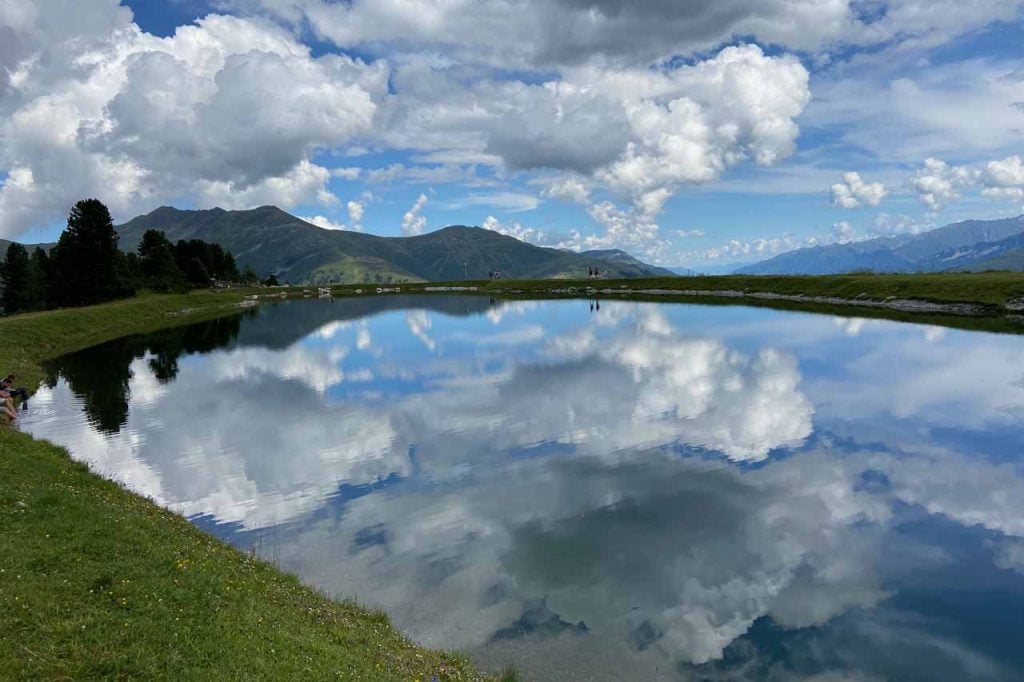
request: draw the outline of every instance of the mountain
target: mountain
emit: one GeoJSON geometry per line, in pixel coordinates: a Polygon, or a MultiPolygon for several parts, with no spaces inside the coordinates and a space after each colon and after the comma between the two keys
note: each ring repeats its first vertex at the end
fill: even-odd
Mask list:
{"type": "MultiPolygon", "coordinates": [[[[37,244],[22,244],[26,249],[30,256],[37,247],[41,247],[48,252],[56,243],[39,243],[37,244]]],[[[6,256],[7,249],[14,242],[4,239],[0,239],[0,261],[6,256]]]]}
{"type": "Polygon", "coordinates": [[[686,276],[713,275],[721,275],[730,274],[753,263],[747,261],[742,262],[735,262],[720,264],[704,264],[691,267],[678,266],[669,268],[670,271],[677,275],[686,276]]]}
{"type": "Polygon", "coordinates": [[[812,247],[795,250],[736,270],[736,274],[830,274],[862,270],[889,272],[939,271],[956,268],[957,264],[941,260],[962,251],[969,251],[982,244],[998,243],[1024,233],[1024,216],[997,220],[972,220],[955,223],[920,234],[878,238],[859,242],[812,247]]]}
{"type": "Polygon", "coordinates": [[[540,247],[479,227],[453,226],[415,237],[383,237],[350,231],[321,229],[271,205],[250,210],[228,211],[218,208],[206,210],[181,210],[166,206],[117,227],[123,249],[134,250],[147,229],[162,229],[171,241],[196,238],[220,244],[234,254],[240,267],[251,267],[262,276],[274,274],[283,281],[316,283],[335,282],[389,282],[487,279],[491,271],[500,271],[505,278],[549,278],[586,277],[588,267],[597,266],[610,277],[642,277],[672,273],[645,264],[620,251],[597,251],[588,255],[540,247]]]}
{"type": "Polygon", "coordinates": [[[925,269],[933,271],[970,271],[999,270],[1024,270],[1024,232],[999,241],[977,243],[969,247],[964,247],[948,250],[923,261],[922,265],[925,269]]]}
{"type": "MultiPolygon", "coordinates": [[[[608,263],[626,270],[636,270],[636,277],[653,276],[676,276],[675,272],[670,269],[663,268],[646,264],[620,249],[606,249],[579,252],[578,255],[586,259],[608,263]]],[[[605,270],[604,266],[599,265],[600,269],[605,270]]]]}

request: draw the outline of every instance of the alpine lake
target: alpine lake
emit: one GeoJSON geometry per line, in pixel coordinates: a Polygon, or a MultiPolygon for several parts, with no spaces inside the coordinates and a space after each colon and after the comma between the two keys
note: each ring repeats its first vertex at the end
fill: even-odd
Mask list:
{"type": "Polygon", "coordinates": [[[327,592],[384,610],[401,631],[425,646],[461,650],[487,671],[511,665],[527,680],[825,679],[830,680],[1024,680],[1024,336],[749,307],[583,300],[501,302],[477,296],[396,295],[270,303],[239,316],[111,342],[58,359],[23,420],[21,428],[67,447],[76,459],[190,519],[197,526],[327,592]]]}

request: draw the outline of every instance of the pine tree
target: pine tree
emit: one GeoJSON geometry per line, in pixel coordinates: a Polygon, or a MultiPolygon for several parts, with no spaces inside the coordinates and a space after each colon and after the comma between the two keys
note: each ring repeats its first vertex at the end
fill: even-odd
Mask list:
{"type": "Polygon", "coordinates": [[[51,255],[54,265],[56,303],[69,306],[86,305],[109,300],[132,293],[126,283],[122,281],[119,265],[118,239],[108,208],[97,199],[88,199],[77,202],[69,214],[67,225],[51,255]]]}
{"type": "Polygon", "coordinates": [[[0,280],[3,286],[3,291],[0,301],[5,314],[10,315],[30,310],[29,291],[30,262],[27,251],[23,245],[13,242],[8,248],[0,270],[0,280]]]}
{"type": "Polygon", "coordinates": [[[151,229],[145,232],[138,248],[139,263],[146,286],[154,291],[165,292],[173,290],[181,290],[185,288],[185,277],[175,260],[175,249],[162,231],[151,229]]]}
{"type": "Polygon", "coordinates": [[[28,289],[29,309],[34,310],[44,310],[49,307],[53,285],[52,265],[48,254],[42,247],[36,247],[31,256],[28,289]]]}
{"type": "Polygon", "coordinates": [[[224,251],[224,262],[222,271],[218,273],[221,278],[236,282],[240,276],[235,259],[230,251],[224,251]]]}
{"type": "Polygon", "coordinates": [[[210,274],[203,262],[197,257],[193,257],[187,264],[185,274],[187,282],[194,287],[210,287],[210,274]]]}

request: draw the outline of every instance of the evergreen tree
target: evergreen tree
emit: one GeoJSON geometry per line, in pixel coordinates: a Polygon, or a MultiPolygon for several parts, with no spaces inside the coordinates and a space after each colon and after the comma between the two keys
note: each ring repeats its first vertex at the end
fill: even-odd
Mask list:
{"type": "Polygon", "coordinates": [[[224,251],[224,261],[222,269],[218,274],[220,278],[232,281],[236,281],[239,279],[240,275],[237,265],[232,253],[229,251],[224,251]]]}
{"type": "Polygon", "coordinates": [[[184,275],[175,260],[175,249],[162,231],[151,229],[145,232],[138,248],[139,265],[146,286],[154,291],[163,292],[186,289],[184,275]]]}
{"type": "Polygon", "coordinates": [[[193,257],[187,264],[185,273],[186,279],[191,286],[196,287],[210,287],[210,274],[203,262],[197,257],[193,257]]]}
{"type": "Polygon", "coordinates": [[[122,252],[124,257],[121,263],[122,272],[122,276],[125,282],[134,290],[146,287],[145,277],[142,272],[141,263],[137,253],[132,252],[126,253],[122,252]]]}
{"type": "Polygon", "coordinates": [[[30,309],[29,291],[30,264],[28,253],[23,245],[13,242],[8,248],[0,270],[0,280],[3,286],[3,291],[0,301],[5,314],[9,315],[24,312],[30,309]]]}
{"type": "Polygon", "coordinates": [[[38,247],[32,252],[28,285],[28,296],[30,310],[46,310],[49,306],[53,283],[52,265],[48,254],[43,248],[38,247]]]}
{"type": "Polygon", "coordinates": [[[69,306],[86,305],[109,300],[133,293],[122,279],[119,264],[121,257],[117,245],[118,239],[110,214],[106,206],[96,199],[88,199],[77,202],[69,214],[67,225],[51,255],[54,265],[55,303],[69,306]]]}

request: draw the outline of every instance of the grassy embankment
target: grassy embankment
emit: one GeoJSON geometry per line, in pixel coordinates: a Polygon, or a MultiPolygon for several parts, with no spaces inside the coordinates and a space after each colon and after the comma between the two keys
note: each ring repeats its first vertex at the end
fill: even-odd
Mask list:
{"type": "MultiPolygon", "coordinates": [[[[1024,297],[1024,273],[1000,273],[904,274],[863,274],[812,276],[741,276],[652,278],[621,280],[504,280],[480,282],[450,283],[476,285],[486,292],[512,292],[543,294],[553,289],[564,289],[568,287],[587,287],[621,289],[621,293],[647,289],[674,290],[697,290],[713,292],[741,291],[812,297],[820,296],[879,301],[889,298],[908,299],[942,303],[964,303],[990,306],[992,313],[1002,313],[1006,302],[1024,297]]],[[[441,283],[431,283],[421,286],[437,286],[441,283]]]]}
{"type": "MultiPolygon", "coordinates": [[[[0,679],[336,679],[455,680],[480,678],[462,658],[417,647],[396,633],[385,615],[327,598],[273,567],[237,551],[199,530],[182,518],[88,471],[84,465],[73,462],[65,450],[0,425],[0,638],[0,679]]],[[[88,308],[45,312],[0,319],[0,369],[17,371],[26,386],[43,377],[43,360],[116,337],[231,313],[243,292],[192,294],[142,297],[88,308]]]]}
{"type": "MultiPolygon", "coordinates": [[[[853,317],[866,317],[1004,333],[1024,333],[1023,310],[1006,307],[1011,302],[1024,303],[1024,273],[957,273],[950,274],[791,276],[730,276],[659,278],[620,280],[508,280],[401,285],[403,293],[421,291],[424,287],[453,286],[475,286],[480,294],[511,299],[587,297],[587,288],[614,290],[615,294],[601,294],[605,298],[623,297],[633,300],[754,306],[853,317]],[[889,299],[911,300],[942,304],[967,304],[974,307],[971,315],[946,312],[912,312],[862,305],[863,302],[880,302],[889,299]],[[801,298],[797,300],[770,300],[751,296],[760,292],[801,298]],[[844,301],[830,303],[815,301],[810,297],[833,297],[844,301]],[[680,294],[642,294],[642,290],[678,291],[680,294]],[[746,292],[744,297],[727,296],[725,292],[746,292]],[[685,290],[707,292],[703,295],[684,294],[685,290]]],[[[350,285],[342,291],[351,292],[355,287],[350,285]]]]}

